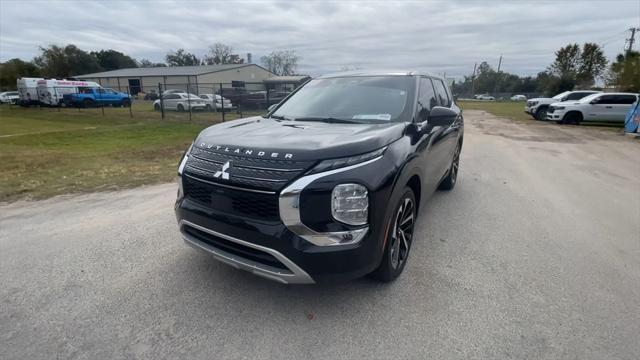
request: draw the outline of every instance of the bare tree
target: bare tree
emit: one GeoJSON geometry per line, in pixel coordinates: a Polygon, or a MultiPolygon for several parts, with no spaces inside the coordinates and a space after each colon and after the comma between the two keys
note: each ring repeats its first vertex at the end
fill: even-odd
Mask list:
{"type": "Polygon", "coordinates": [[[233,48],[230,46],[219,42],[209,47],[209,51],[204,57],[203,62],[202,60],[203,65],[233,64],[243,64],[245,60],[237,54],[233,54],[233,48]]]}
{"type": "Polygon", "coordinates": [[[266,56],[262,56],[261,59],[262,64],[270,71],[278,75],[292,75],[296,74],[297,65],[301,58],[295,54],[295,51],[291,50],[286,50],[282,51],[274,51],[270,54],[266,56]]]}

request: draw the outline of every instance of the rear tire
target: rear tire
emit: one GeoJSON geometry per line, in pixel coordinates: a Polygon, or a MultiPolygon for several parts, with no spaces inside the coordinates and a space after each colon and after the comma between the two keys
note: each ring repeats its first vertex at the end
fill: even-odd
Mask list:
{"type": "Polygon", "coordinates": [[[93,100],[89,99],[86,99],[82,101],[82,107],[86,108],[90,108],[95,106],[95,102],[93,100]]]}
{"type": "Polygon", "coordinates": [[[461,143],[458,143],[447,175],[441,182],[438,187],[439,190],[444,190],[449,191],[454,188],[457,181],[457,177],[459,169],[459,160],[461,149],[461,143]]]}
{"type": "Polygon", "coordinates": [[[385,236],[385,247],[381,263],[375,271],[371,273],[372,277],[383,282],[390,282],[396,279],[402,272],[406,264],[412,244],[414,227],[417,214],[416,202],[414,194],[410,187],[405,187],[403,194],[397,203],[391,216],[387,221],[387,233],[385,236]]]}
{"type": "Polygon", "coordinates": [[[205,107],[205,111],[210,112],[212,112],[212,108],[211,105],[207,104],[205,107]]]}

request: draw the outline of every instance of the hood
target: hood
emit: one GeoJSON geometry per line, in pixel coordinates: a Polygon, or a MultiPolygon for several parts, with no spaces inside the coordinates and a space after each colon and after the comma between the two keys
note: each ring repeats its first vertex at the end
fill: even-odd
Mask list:
{"type": "Polygon", "coordinates": [[[547,101],[555,102],[558,100],[551,98],[530,98],[532,99],[527,99],[527,101],[536,101],[540,102],[542,101],[549,102],[547,101]]]}
{"type": "Polygon", "coordinates": [[[554,106],[567,106],[576,105],[580,105],[580,103],[579,101],[571,100],[570,101],[558,102],[557,101],[549,105],[554,106]]]}
{"type": "Polygon", "coordinates": [[[303,161],[328,159],[346,157],[366,153],[385,146],[401,137],[405,127],[405,123],[367,124],[344,124],[302,121],[280,121],[258,117],[253,117],[226,122],[209,127],[201,132],[195,141],[194,146],[217,152],[265,159],[303,161]]]}

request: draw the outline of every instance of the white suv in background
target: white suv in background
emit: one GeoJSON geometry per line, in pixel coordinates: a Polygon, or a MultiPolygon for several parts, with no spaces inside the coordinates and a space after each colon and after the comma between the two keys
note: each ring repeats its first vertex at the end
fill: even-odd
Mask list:
{"type": "Polygon", "coordinates": [[[574,91],[567,91],[556,95],[551,98],[533,98],[528,100],[525,106],[525,113],[529,114],[538,120],[547,120],[547,110],[549,105],[558,102],[579,100],[585,97],[593,94],[600,93],[599,91],[583,90],[578,90],[574,91]]]}
{"type": "Polygon", "coordinates": [[[560,124],[579,124],[583,121],[624,122],[626,114],[630,108],[638,99],[638,94],[630,93],[599,93],[585,97],[578,101],[569,101],[553,103],[548,107],[547,116],[547,120],[555,121],[560,124]]]}

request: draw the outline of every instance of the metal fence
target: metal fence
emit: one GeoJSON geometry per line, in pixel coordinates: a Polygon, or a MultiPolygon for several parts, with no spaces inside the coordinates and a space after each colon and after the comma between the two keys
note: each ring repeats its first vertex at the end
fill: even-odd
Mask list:
{"type": "Polygon", "coordinates": [[[224,121],[266,112],[270,106],[279,103],[295,89],[296,84],[265,84],[261,82],[250,83],[246,82],[233,82],[231,83],[214,83],[206,84],[178,83],[172,84],[160,83],[154,86],[118,86],[111,88],[98,88],[89,86],[33,88],[30,93],[21,95],[21,105],[52,111],[67,111],[90,112],[104,115],[128,113],[131,118],[142,117],[157,117],[161,119],[189,120],[198,119],[218,121],[224,121]],[[127,108],[116,110],[111,108],[127,108]]]}

